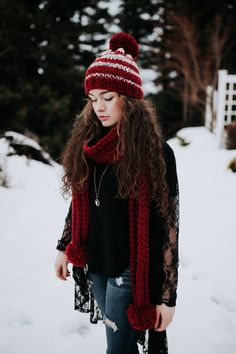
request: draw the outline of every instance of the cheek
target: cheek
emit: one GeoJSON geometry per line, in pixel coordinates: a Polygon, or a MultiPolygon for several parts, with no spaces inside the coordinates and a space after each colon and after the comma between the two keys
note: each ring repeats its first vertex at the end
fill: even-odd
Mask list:
{"type": "Polygon", "coordinates": [[[118,99],[115,103],[111,108],[112,113],[117,117],[121,115],[122,104],[121,100],[118,99]]]}
{"type": "Polygon", "coordinates": [[[118,122],[120,119],[121,121],[122,115],[121,111],[122,112],[123,103],[120,99],[117,103],[116,108],[116,114],[118,122]]]}

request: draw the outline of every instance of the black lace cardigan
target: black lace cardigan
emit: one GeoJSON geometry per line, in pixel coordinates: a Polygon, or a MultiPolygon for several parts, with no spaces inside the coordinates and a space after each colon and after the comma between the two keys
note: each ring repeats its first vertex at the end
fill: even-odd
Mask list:
{"type": "MultiPolygon", "coordinates": [[[[151,301],[155,304],[159,304],[164,303],[168,306],[175,306],[177,295],[178,271],[179,260],[178,255],[179,215],[179,191],[175,157],[172,148],[165,142],[163,148],[166,165],[167,176],[167,181],[169,188],[169,199],[172,207],[170,221],[168,226],[151,202],[150,209],[150,220],[149,224],[150,244],[150,273],[149,280],[151,301]]],[[[89,282],[87,280],[87,269],[82,269],[77,267],[73,267],[73,277],[75,281],[75,309],[81,312],[90,312],[90,321],[96,324],[98,320],[102,319],[100,311],[92,294],[89,282]]],[[[168,354],[166,331],[160,332],[149,330],[140,334],[140,342],[143,346],[143,353],[156,354],[168,354]]],[[[61,239],[58,241],[57,250],[65,251],[67,245],[71,240],[71,205],[68,214],[65,220],[65,224],[61,239]]]]}

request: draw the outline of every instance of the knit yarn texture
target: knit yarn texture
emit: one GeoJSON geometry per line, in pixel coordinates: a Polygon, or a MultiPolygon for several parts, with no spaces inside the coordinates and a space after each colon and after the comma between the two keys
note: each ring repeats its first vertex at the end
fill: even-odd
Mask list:
{"type": "Polygon", "coordinates": [[[109,44],[109,50],[101,53],[89,67],[86,72],[84,85],[86,94],[88,94],[91,89],[104,89],[117,92],[128,96],[140,99],[143,97],[142,83],[138,67],[135,61],[138,55],[139,46],[135,39],[131,35],[121,32],[111,37],[109,44]]]}
{"type": "MultiPolygon", "coordinates": [[[[134,200],[131,196],[129,199],[129,216],[130,238],[130,260],[131,282],[134,301],[129,306],[127,312],[129,322],[135,330],[144,330],[153,328],[156,318],[156,314],[155,305],[150,303],[149,282],[149,210],[150,198],[149,187],[147,177],[144,173],[140,173],[140,183],[138,196],[138,200],[134,200]]],[[[89,188],[87,183],[82,192],[75,193],[72,197],[72,238],[71,243],[67,245],[66,252],[69,262],[78,267],[84,267],[87,262],[87,239],[89,220],[89,188]]],[[[102,138],[92,146],[85,146],[85,154],[88,159],[91,159],[98,163],[112,164],[118,161],[117,150],[118,137],[116,128],[112,128],[108,134],[102,138]]]]}

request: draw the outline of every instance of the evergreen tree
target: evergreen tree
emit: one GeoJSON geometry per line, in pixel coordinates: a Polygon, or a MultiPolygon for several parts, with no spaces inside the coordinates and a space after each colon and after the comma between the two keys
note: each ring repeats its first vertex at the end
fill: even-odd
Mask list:
{"type": "Polygon", "coordinates": [[[120,26],[121,30],[125,31],[131,34],[136,38],[140,45],[140,51],[138,63],[142,69],[150,69],[154,71],[153,80],[157,87],[158,94],[152,95],[152,98],[157,107],[158,116],[165,136],[169,137],[179,129],[179,121],[182,114],[182,108],[179,98],[173,95],[173,90],[171,87],[173,80],[168,69],[162,65],[166,60],[166,56],[168,55],[166,41],[166,35],[169,30],[166,23],[165,0],[151,0],[147,1],[141,0],[129,0],[121,2],[120,8],[120,12],[116,17],[116,23],[120,26]]]}
{"type": "Polygon", "coordinates": [[[151,0],[147,1],[141,0],[123,0],[120,4],[120,11],[114,18],[115,22],[121,29],[121,30],[129,33],[134,36],[140,45],[140,52],[138,60],[142,67],[145,68],[157,70],[156,54],[159,50],[160,39],[159,35],[160,31],[160,22],[162,14],[162,5],[165,0],[151,0]]]}
{"type": "Polygon", "coordinates": [[[105,6],[99,8],[97,2],[93,0],[85,1],[77,1],[73,0],[67,1],[58,0],[36,1],[20,1],[14,0],[10,2],[0,0],[2,19],[0,26],[0,69],[1,81],[0,86],[1,92],[0,97],[1,117],[0,130],[14,129],[24,133],[29,131],[38,135],[43,143],[54,156],[59,156],[62,147],[68,135],[74,115],[82,107],[84,95],[83,83],[85,70],[103,44],[106,38],[106,30],[104,24],[108,24],[111,19],[105,6]]]}

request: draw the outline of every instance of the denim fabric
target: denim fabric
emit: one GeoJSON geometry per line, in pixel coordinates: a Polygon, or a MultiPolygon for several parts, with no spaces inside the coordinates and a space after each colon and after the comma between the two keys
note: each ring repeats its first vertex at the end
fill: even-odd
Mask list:
{"type": "Polygon", "coordinates": [[[132,302],[132,294],[130,276],[130,269],[128,268],[121,274],[118,277],[114,278],[92,273],[88,273],[88,277],[92,283],[92,292],[101,310],[106,328],[107,350],[107,354],[138,354],[138,345],[137,347],[138,332],[132,329],[128,321],[126,312],[129,304],[132,302]]]}

